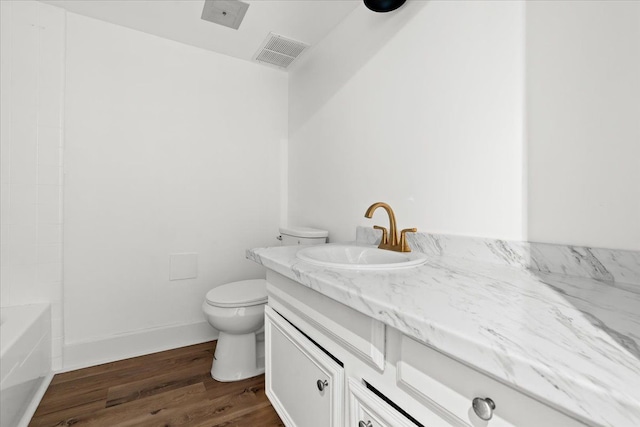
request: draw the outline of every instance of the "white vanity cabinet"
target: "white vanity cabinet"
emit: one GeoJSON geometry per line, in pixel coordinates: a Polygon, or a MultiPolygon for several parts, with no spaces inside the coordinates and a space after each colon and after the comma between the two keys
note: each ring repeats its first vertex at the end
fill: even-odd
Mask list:
{"type": "Polygon", "coordinates": [[[344,380],[343,369],[340,364],[327,355],[271,308],[267,306],[265,310],[266,364],[266,394],[287,426],[308,427],[337,427],[342,425],[342,415],[344,380]]]}
{"type": "Polygon", "coordinates": [[[416,427],[416,424],[408,419],[371,391],[357,379],[349,378],[348,382],[349,416],[347,425],[357,427],[416,427]]]}
{"type": "Polygon", "coordinates": [[[541,427],[577,427],[586,425],[490,377],[347,306],[270,270],[267,274],[269,301],[266,311],[266,385],[267,395],[287,427],[334,427],[338,426],[359,427],[541,427]]]}

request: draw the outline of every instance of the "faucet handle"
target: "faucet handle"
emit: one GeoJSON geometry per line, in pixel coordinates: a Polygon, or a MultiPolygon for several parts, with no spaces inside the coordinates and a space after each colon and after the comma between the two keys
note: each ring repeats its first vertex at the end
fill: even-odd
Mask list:
{"type": "Polygon", "coordinates": [[[401,250],[403,252],[411,252],[411,250],[407,242],[406,235],[407,232],[417,232],[417,228],[409,228],[407,229],[403,229],[401,232],[400,240],[401,250]]]}
{"type": "Polygon", "coordinates": [[[373,229],[381,230],[382,232],[381,244],[387,244],[388,242],[388,230],[384,227],[376,225],[374,225],[373,229]]]}

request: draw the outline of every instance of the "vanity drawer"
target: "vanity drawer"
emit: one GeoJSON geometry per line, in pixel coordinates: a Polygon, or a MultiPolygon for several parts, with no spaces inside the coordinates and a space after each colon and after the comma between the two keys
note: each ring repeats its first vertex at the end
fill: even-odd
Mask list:
{"type": "Polygon", "coordinates": [[[507,427],[538,427],[543,426],[584,427],[584,424],[477,371],[429,347],[406,336],[402,335],[400,339],[400,354],[397,364],[396,379],[398,386],[414,396],[433,412],[446,421],[446,425],[460,426],[507,427]],[[472,403],[475,397],[485,401],[478,401],[478,409],[483,409],[492,414],[491,420],[486,421],[480,418],[474,410],[472,403]],[[493,402],[496,409],[491,410],[489,405],[493,402]]]}
{"type": "Polygon", "coordinates": [[[382,399],[369,390],[359,381],[353,378],[349,378],[348,384],[349,394],[349,420],[347,425],[351,427],[416,427],[416,424],[413,423],[382,399]]]}
{"type": "Polygon", "coordinates": [[[267,271],[267,290],[269,298],[269,305],[291,320],[307,334],[316,340],[320,340],[315,331],[317,331],[336,342],[367,363],[380,371],[384,370],[385,356],[385,340],[386,328],[384,324],[318,292],[271,271],[267,271]],[[311,328],[305,331],[303,323],[308,324],[311,328]],[[299,318],[304,322],[296,322],[299,318]]]}

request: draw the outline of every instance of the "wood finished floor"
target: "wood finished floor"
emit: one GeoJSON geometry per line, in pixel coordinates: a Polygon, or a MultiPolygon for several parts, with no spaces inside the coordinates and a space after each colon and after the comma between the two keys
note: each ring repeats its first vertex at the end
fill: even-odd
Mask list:
{"type": "Polygon", "coordinates": [[[284,426],[265,395],[264,375],[239,382],[223,383],[213,380],[209,374],[216,342],[209,342],[55,375],[29,425],[33,427],[54,426],[143,426],[235,427],[254,426],[267,427],[284,426]]]}

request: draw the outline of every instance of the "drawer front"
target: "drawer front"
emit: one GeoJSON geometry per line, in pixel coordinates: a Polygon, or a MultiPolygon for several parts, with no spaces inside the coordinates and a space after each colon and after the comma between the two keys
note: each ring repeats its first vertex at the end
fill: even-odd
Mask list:
{"type": "Polygon", "coordinates": [[[463,427],[472,426],[495,427],[529,427],[552,426],[575,427],[585,425],[549,407],[435,350],[406,336],[401,336],[400,356],[397,366],[397,385],[415,396],[430,409],[449,424],[463,427]],[[486,410],[492,417],[488,420],[484,420],[479,417],[473,407],[474,398],[484,399],[477,401],[477,410],[486,410]],[[492,402],[495,408],[489,409],[492,402]]]}
{"type": "Polygon", "coordinates": [[[417,427],[411,422],[382,399],[370,391],[359,381],[353,378],[349,378],[348,384],[349,390],[349,419],[348,426],[353,427],[417,427]]]}
{"type": "Polygon", "coordinates": [[[267,271],[267,289],[269,296],[269,305],[278,310],[284,308],[299,317],[320,332],[333,340],[370,365],[382,371],[385,363],[385,324],[354,310],[332,299],[276,273],[267,271]]]}
{"type": "Polygon", "coordinates": [[[288,427],[336,427],[342,425],[343,413],[343,399],[344,379],[343,368],[292,326],[269,306],[265,308],[266,361],[266,393],[278,413],[288,427]]]}

